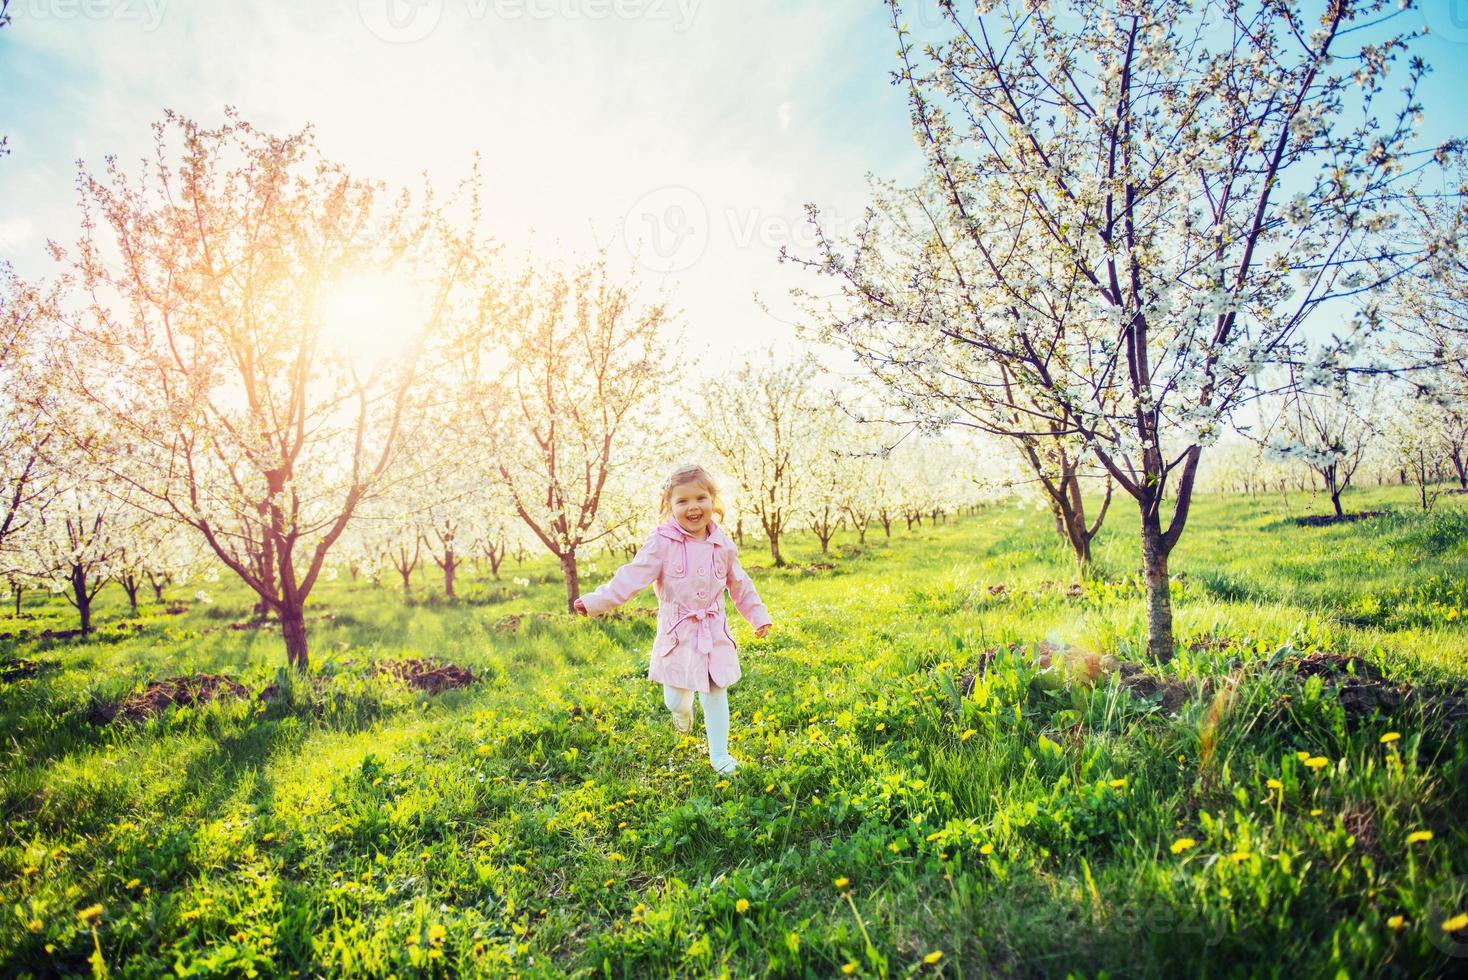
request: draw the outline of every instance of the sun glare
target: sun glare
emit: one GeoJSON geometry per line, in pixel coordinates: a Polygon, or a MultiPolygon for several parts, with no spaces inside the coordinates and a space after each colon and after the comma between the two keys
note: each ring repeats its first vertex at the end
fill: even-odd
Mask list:
{"type": "Polygon", "coordinates": [[[328,288],[321,300],[321,321],[322,341],[346,354],[359,364],[377,364],[393,358],[405,349],[416,336],[425,319],[424,304],[414,285],[399,279],[361,276],[343,280],[328,288]]]}

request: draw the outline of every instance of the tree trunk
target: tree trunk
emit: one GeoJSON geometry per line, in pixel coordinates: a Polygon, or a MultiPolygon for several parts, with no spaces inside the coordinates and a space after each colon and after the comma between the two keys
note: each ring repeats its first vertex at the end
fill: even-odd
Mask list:
{"type": "Polygon", "coordinates": [[[14,602],[14,615],[18,620],[21,616],[22,610],[22,601],[24,590],[24,586],[18,583],[12,586],[14,602]]]}
{"type": "Polygon", "coordinates": [[[1343,518],[1344,514],[1341,502],[1341,489],[1333,489],[1331,493],[1331,500],[1336,518],[1343,518]]]}
{"type": "Polygon", "coordinates": [[[71,582],[75,599],[75,604],[79,614],[81,635],[85,637],[90,635],[92,631],[91,610],[91,596],[87,589],[87,579],[85,569],[79,565],[73,565],[71,569],[71,582]]]}
{"type": "Polygon", "coordinates": [[[446,597],[451,599],[456,597],[454,584],[457,565],[456,557],[451,547],[446,550],[443,564],[445,593],[446,597]]]}
{"type": "Polygon", "coordinates": [[[568,612],[575,612],[575,601],[580,597],[579,584],[579,572],[574,550],[561,556],[560,562],[567,593],[567,606],[568,612]]]}
{"type": "Polygon", "coordinates": [[[280,611],[280,620],[289,664],[299,672],[306,673],[309,667],[307,635],[303,608],[286,607],[280,611]]]}
{"type": "Polygon", "coordinates": [[[135,617],[138,611],[137,598],[140,583],[135,575],[126,575],[119,580],[128,597],[131,612],[135,617]]]}
{"type": "Polygon", "coordinates": [[[164,578],[160,576],[156,577],[150,573],[148,577],[150,586],[154,594],[156,603],[161,604],[163,601],[163,590],[165,582],[164,578]]]}
{"type": "Polygon", "coordinates": [[[785,563],[781,555],[780,548],[780,536],[778,531],[769,534],[769,541],[773,562],[776,567],[783,567],[785,563]]]}
{"type": "Polygon", "coordinates": [[[1149,512],[1145,504],[1141,522],[1144,565],[1147,593],[1148,631],[1148,648],[1150,656],[1158,663],[1170,662],[1174,654],[1173,622],[1167,565],[1168,554],[1164,548],[1159,516],[1154,512],[1149,512]]]}
{"type": "Polygon", "coordinates": [[[879,518],[883,526],[885,537],[890,539],[891,535],[891,531],[892,517],[883,511],[879,514],[879,518]]]}

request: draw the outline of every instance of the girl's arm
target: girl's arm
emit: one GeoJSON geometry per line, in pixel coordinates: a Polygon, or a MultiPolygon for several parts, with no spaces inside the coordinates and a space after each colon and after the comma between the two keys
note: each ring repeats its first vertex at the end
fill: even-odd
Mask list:
{"type": "Polygon", "coordinates": [[[631,599],[634,595],[657,579],[662,564],[657,534],[655,532],[637,553],[633,560],[621,566],[609,581],[594,591],[583,596],[578,600],[589,615],[597,615],[607,612],[631,599]]]}
{"type": "Polygon", "coordinates": [[[731,596],[739,612],[751,626],[759,630],[772,625],[772,620],[751,579],[738,560],[737,551],[733,551],[730,557],[727,585],[731,596]]]}

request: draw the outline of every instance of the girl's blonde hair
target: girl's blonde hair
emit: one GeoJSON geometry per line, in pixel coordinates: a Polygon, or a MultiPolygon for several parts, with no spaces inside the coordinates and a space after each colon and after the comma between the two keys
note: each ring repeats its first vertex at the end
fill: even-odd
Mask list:
{"type": "Polygon", "coordinates": [[[674,489],[679,486],[690,484],[698,484],[708,491],[712,502],[712,511],[720,521],[724,521],[725,515],[717,485],[709,473],[701,466],[694,464],[679,466],[662,485],[660,512],[662,518],[672,517],[672,498],[674,489]]]}

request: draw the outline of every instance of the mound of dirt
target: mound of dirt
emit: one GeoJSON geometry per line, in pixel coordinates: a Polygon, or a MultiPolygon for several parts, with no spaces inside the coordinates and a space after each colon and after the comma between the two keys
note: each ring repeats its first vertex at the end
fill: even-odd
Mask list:
{"type": "MultiPolygon", "coordinates": [[[[1091,686],[1114,674],[1118,676],[1119,686],[1137,699],[1157,697],[1164,713],[1176,712],[1192,695],[1192,689],[1184,682],[1165,680],[1147,672],[1142,665],[1118,660],[1108,655],[1041,642],[1035,649],[1034,662],[1041,670],[1054,670],[1066,683],[1091,686]]],[[[965,698],[972,692],[976,676],[986,671],[999,653],[1006,650],[1024,651],[1024,647],[993,647],[981,655],[974,671],[966,671],[959,675],[956,686],[965,698]]]]}
{"type": "Polygon", "coordinates": [[[41,667],[37,662],[21,658],[7,658],[0,662],[0,680],[9,681],[32,677],[39,673],[41,667]]]}
{"type": "Polygon", "coordinates": [[[396,677],[412,688],[435,694],[451,688],[464,687],[478,679],[471,672],[460,666],[431,659],[417,659],[412,658],[399,661],[378,661],[372,665],[371,672],[375,675],[388,675],[396,677]]]}
{"type": "Polygon", "coordinates": [[[1452,728],[1468,721],[1468,698],[1460,691],[1413,685],[1409,682],[1395,682],[1387,678],[1378,668],[1359,657],[1325,652],[1315,652],[1305,656],[1286,659],[1286,666],[1300,678],[1321,677],[1337,695],[1350,723],[1368,717],[1374,712],[1390,713],[1408,704],[1419,705],[1426,712],[1452,728]]]}
{"type": "Polygon", "coordinates": [[[245,698],[249,691],[241,684],[224,676],[208,674],[170,677],[150,683],[141,692],[133,692],[114,705],[100,705],[92,711],[91,720],[98,725],[120,720],[137,721],[165,712],[170,706],[191,706],[202,705],[224,697],[245,698]]]}
{"type": "Polygon", "coordinates": [[[1119,662],[1116,667],[1120,678],[1119,685],[1135,698],[1144,699],[1158,696],[1160,706],[1164,714],[1171,714],[1179,710],[1192,694],[1190,688],[1181,681],[1167,681],[1146,672],[1141,665],[1129,662],[1119,662]]]}
{"type": "Polygon", "coordinates": [[[1294,518],[1293,523],[1306,527],[1318,527],[1351,522],[1382,516],[1387,512],[1381,511],[1367,511],[1339,516],[1333,515],[1311,515],[1294,518]]]}

